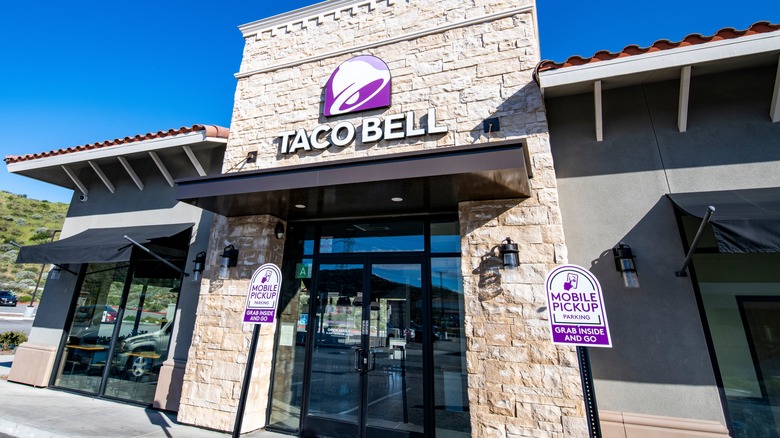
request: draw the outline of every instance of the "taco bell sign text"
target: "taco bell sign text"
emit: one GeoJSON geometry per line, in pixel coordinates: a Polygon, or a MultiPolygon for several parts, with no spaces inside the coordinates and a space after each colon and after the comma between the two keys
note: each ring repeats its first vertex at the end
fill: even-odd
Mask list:
{"type": "Polygon", "coordinates": [[[546,284],[549,318],[553,343],[579,346],[602,347],[611,347],[611,341],[605,308],[600,284],[593,274],[580,266],[572,265],[564,265],[556,268],[548,274],[546,284]]]}
{"type": "Polygon", "coordinates": [[[279,267],[271,263],[267,263],[258,268],[253,275],[249,287],[244,313],[243,322],[255,324],[269,324],[274,323],[281,287],[282,276],[279,267]]]}

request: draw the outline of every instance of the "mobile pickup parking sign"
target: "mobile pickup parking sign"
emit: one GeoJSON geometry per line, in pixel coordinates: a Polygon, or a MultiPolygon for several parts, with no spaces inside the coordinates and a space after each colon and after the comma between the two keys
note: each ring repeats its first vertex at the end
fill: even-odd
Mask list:
{"type": "Polygon", "coordinates": [[[547,275],[546,288],[550,325],[553,343],[571,345],[591,347],[611,347],[611,341],[601,287],[595,276],[587,270],[579,266],[573,265],[564,265],[556,268],[547,275]]]}
{"type": "Polygon", "coordinates": [[[270,262],[259,267],[253,274],[249,287],[244,313],[243,322],[255,324],[269,324],[274,323],[279,298],[281,291],[281,284],[282,278],[280,268],[270,262]]]}

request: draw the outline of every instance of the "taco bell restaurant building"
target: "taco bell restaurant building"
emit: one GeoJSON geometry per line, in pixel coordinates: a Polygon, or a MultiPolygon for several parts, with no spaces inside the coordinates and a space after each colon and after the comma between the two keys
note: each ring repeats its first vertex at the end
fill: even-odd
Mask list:
{"type": "MultiPolygon", "coordinates": [[[[166,384],[176,403],[153,402],[158,408],[176,410],[179,422],[222,431],[266,429],[299,436],[349,437],[692,436],[777,436],[780,403],[773,398],[772,313],[778,294],[772,269],[777,247],[744,245],[747,235],[770,241],[780,234],[778,223],[778,139],[776,74],[780,52],[780,34],[771,23],[694,44],[698,55],[674,65],[694,43],[577,64],[540,62],[534,2],[421,2],[338,0],[317,4],[239,27],[246,41],[225,148],[208,156],[221,162],[221,171],[176,175],[171,201],[201,212],[197,236],[178,246],[189,258],[181,269],[191,274],[197,261],[202,277],[188,296],[198,296],[171,327],[179,355],[166,384]],[[611,348],[581,348],[552,342],[546,286],[548,272],[570,263],[585,267],[600,282],[612,337],[611,348]],[[281,286],[273,324],[246,325],[242,320],[253,273],[268,262],[281,268],[281,286]],[[740,158],[714,146],[714,128],[746,151],[740,158]],[[726,216],[741,224],[728,237],[736,249],[724,251],[720,229],[726,216]],[[702,205],[716,207],[696,240],[702,205]],[[682,119],[680,83],[691,86],[682,119]],[[690,252],[685,277],[674,274],[690,252]],[[754,205],[759,217],[746,214],[745,204],[754,205]],[[727,168],[742,177],[724,178],[727,168]]],[[[170,240],[189,228],[165,230],[170,240]]]]}

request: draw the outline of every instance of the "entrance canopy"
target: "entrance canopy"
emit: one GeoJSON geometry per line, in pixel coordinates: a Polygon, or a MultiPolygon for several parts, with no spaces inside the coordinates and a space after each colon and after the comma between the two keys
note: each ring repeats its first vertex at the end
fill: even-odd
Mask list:
{"type": "Polygon", "coordinates": [[[159,240],[171,237],[191,228],[193,223],[173,224],[109,228],[90,229],[59,241],[32,246],[25,246],[20,249],[16,263],[60,264],[101,263],[130,261],[133,244],[123,237],[126,236],[142,244],[154,243],[159,240]]]}
{"type": "Polygon", "coordinates": [[[780,188],[755,189],[707,192],[672,194],[667,195],[678,210],[687,215],[702,219],[710,206],[716,207],[710,221],[713,228],[719,251],[723,253],[780,253],[780,188]]]}
{"type": "Polygon", "coordinates": [[[521,142],[449,148],[285,167],[178,180],[177,199],[225,216],[268,214],[287,219],[326,218],[391,214],[452,212],[461,201],[506,199],[530,196],[529,173],[526,167],[527,151],[521,142]]]}

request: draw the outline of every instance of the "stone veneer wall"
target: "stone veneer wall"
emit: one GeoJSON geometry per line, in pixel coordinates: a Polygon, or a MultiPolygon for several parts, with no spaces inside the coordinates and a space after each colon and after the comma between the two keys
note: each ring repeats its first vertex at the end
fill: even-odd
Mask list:
{"type": "MultiPolygon", "coordinates": [[[[468,344],[467,360],[473,437],[549,436],[587,436],[577,361],[573,348],[552,346],[544,307],[545,272],[566,259],[554,173],[541,94],[531,75],[540,57],[532,0],[444,0],[432,2],[362,0],[345,5],[343,0],[316,7],[334,6],[330,12],[319,9],[311,16],[296,12],[285,25],[279,18],[242,27],[246,41],[223,172],[235,172],[515,139],[528,145],[534,174],[530,199],[464,203],[460,205],[468,344]],[[438,123],[448,125],[448,134],[365,145],[358,142],[346,147],[280,156],[277,136],[282,132],[347,121],[357,125],[362,117],[415,111],[418,118],[430,108],[436,108],[438,123]],[[332,71],[343,62],[362,53],[383,58],[392,72],[392,107],[325,119],[321,114],[323,88],[332,71]],[[489,255],[492,248],[508,236],[520,244],[522,266],[515,271],[497,269],[489,255]],[[501,131],[483,134],[482,121],[489,117],[500,117],[501,131]],[[256,164],[243,163],[248,152],[259,152],[256,164]]],[[[231,431],[251,329],[236,323],[249,276],[233,273],[230,281],[205,280],[179,414],[182,422],[231,431]]],[[[209,255],[212,267],[226,240],[240,239],[241,261],[250,249],[267,257],[282,253],[280,246],[272,251],[266,238],[275,225],[270,217],[219,219],[214,227],[209,255]]],[[[267,373],[252,381],[258,395],[251,400],[259,413],[265,406],[269,383],[267,373]]],[[[271,364],[273,346],[271,329],[264,329],[257,363],[271,364]]]]}
{"type": "Polygon", "coordinates": [[[475,437],[510,437],[533,436],[565,437],[588,436],[578,361],[574,347],[553,345],[551,341],[546,303],[545,281],[547,273],[557,265],[565,263],[567,257],[548,136],[544,134],[528,139],[535,177],[531,180],[533,193],[531,198],[461,203],[459,212],[462,240],[462,270],[464,279],[469,397],[473,433],[475,437]],[[500,268],[495,246],[507,237],[518,243],[520,266],[514,270],[500,268]]]}
{"type": "MultiPolygon", "coordinates": [[[[248,288],[254,270],[266,262],[281,265],[284,241],[274,237],[274,227],[279,219],[266,215],[229,218],[218,216],[213,224],[195,326],[187,364],[177,420],[185,423],[223,431],[233,431],[246,367],[253,325],[241,322],[248,288]],[[230,269],[230,278],[226,280],[217,279],[220,257],[227,242],[239,250],[238,266],[230,269]]],[[[275,326],[262,324],[252,375],[242,432],[258,429],[264,425],[273,353],[275,326]]]]}
{"type": "Polygon", "coordinates": [[[299,23],[280,29],[269,29],[247,38],[237,89],[230,136],[225,155],[224,173],[388,154],[517,138],[547,131],[541,93],[532,79],[533,70],[539,60],[532,1],[483,1],[443,0],[434,2],[354,2],[372,4],[353,8],[335,19],[333,14],[325,14],[302,29],[299,23]],[[358,126],[363,117],[414,111],[418,120],[430,108],[436,108],[438,124],[447,124],[450,132],[445,135],[419,137],[364,145],[358,142],[347,147],[280,156],[278,135],[282,132],[305,128],[309,134],[316,125],[348,121],[358,126]],[[361,54],[371,54],[385,61],[392,75],[392,107],[326,118],[321,116],[324,85],[331,74],[342,62],[361,54]],[[482,121],[489,117],[501,117],[501,131],[490,135],[483,134],[482,121]],[[258,151],[256,164],[242,164],[248,152],[258,151]],[[452,26],[420,36],[414,35],[436,26],[452,26]],[[490,21],[478,21],[493,14],[498,16],[490,21]]]}

